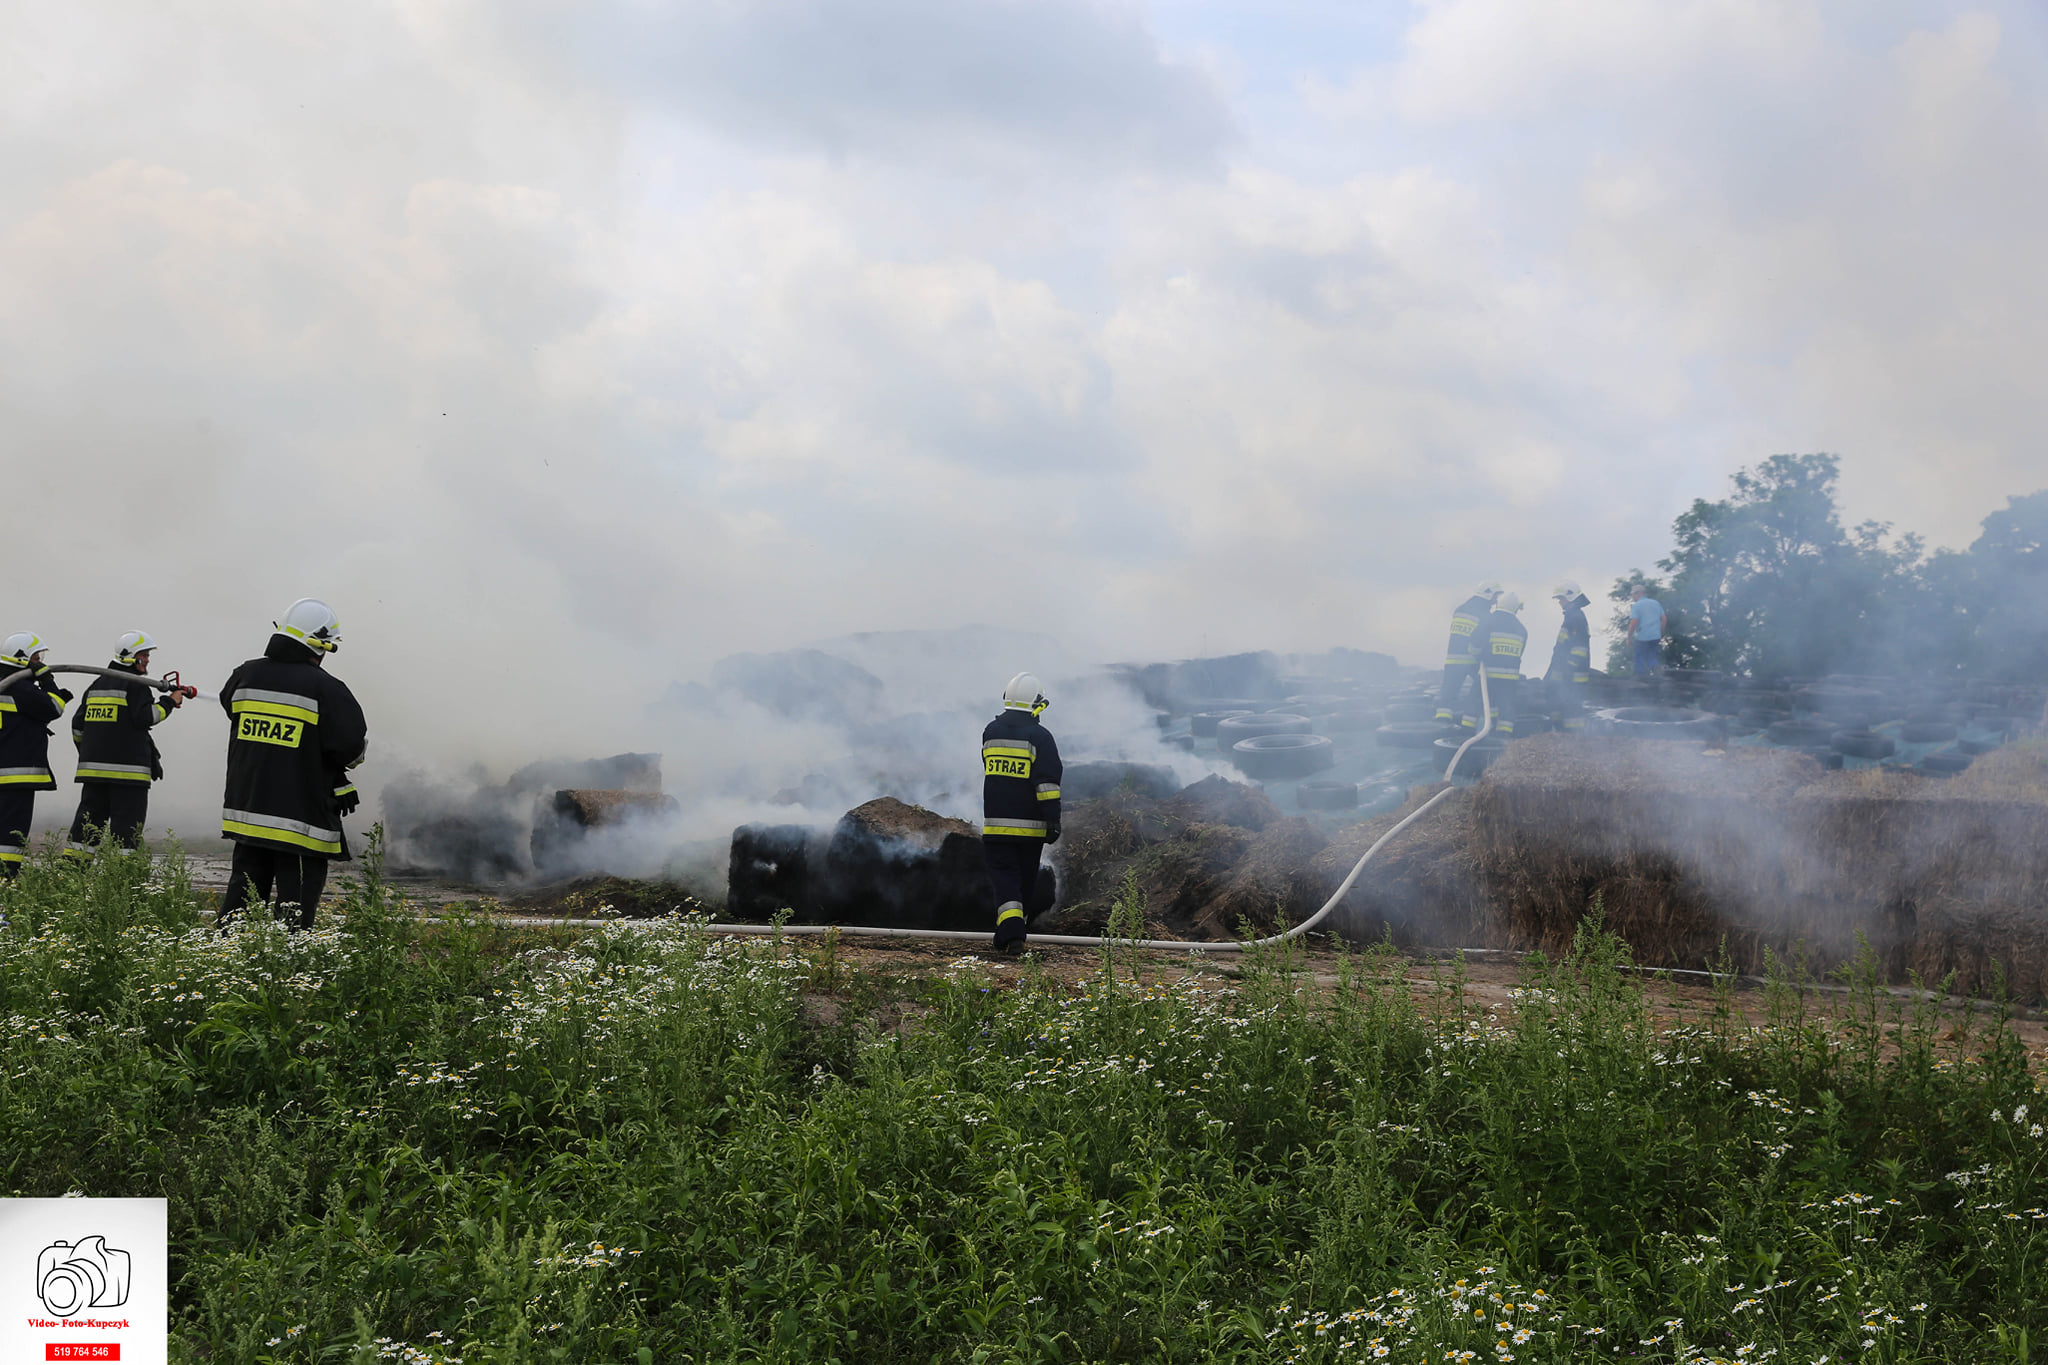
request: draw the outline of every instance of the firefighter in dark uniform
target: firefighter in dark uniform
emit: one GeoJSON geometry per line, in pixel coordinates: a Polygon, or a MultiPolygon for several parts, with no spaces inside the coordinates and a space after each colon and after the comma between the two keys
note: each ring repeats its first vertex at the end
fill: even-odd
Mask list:
{"type": "MultiPolygon", "coordinates": [[[[180,706],[193,689],[177,689],[159,694],[146,685],[102,678],[88,687],[72,720],[72,738],[79,754],[75,780],[81,787],[80,801],[70,829],[68,854],[88,857],[95,830],[132,849],[140,845],[152,782],[163,777],[160,755],[150,730],[180,706]]],[[[109,670],[147,677],[156,642],[144,632],[130,631],[121,636],[109,670]]]]}
{"type": "Polygon", "coordinates": [[[11,635],[0,647],[0,678],[16,675],[0,692],[0,877],[17,877],[28,850],[35,792],[56,789],[56,781],[48,763],[49,726],[59,718],[73,694],[57,685],[42,657],[46,646],[32,631],[11,635]]]}
{"type": "Polygon", "coordinates": [[[1480,584],[1472,595],[1455,609],[1451,621],[1442,689],[1435,720],[1443,724],[1454,724],[1458,717],[1462,692],[1469,683],[1476,692],[1479,644],[1478,636],[1503,588],[1498,581],[1489,580],[1480,584]]]}
{"type": "Polygon", "coordinates": [[[1584,608],[1591,603],[1574,580],[1563,580],[1552,594],[1564,614],[1546,676],[1550,700],[1562,730],[1575,733],[1585,729],[1584,690],[1590,682],[1590,630],[1584,608]]]}
{"type": "MultiPolygon", "coordinates": [[[[1483,635],[1474,636],[1481,644],[1480,656],[1486,671],[1487,695],[1494,717],[1491,733],[1505,738],[1513,736],[1516,710],[1516,689],[1520,679],[1520,663],[1526,645],[1527,631],[1517,617],[1523,603],[1516,593],[1504,593],[1497,600],[1483,627],[1483,635]]],[[[1467,729],[1477,729],[1481,723],[1480,715],[1466,714],[1461,722],[1467,729]]]]}
{"type": "Polygon", "coordinates": [[[222,832],[235,843],[228,887],[216,923],[224,928],[254,899],[279,906],[297,929],[311,928],[331,860],[349,858],[341,817],[354,811],[360,800],[348,771],[363,760],[368,735],[362,710],[346,685],[323,670],[322,662],[341,643],[335,613],[318,599],[300,599],[277,624],[263,656],[238,666],[221,690],[221,701],[231,720],[222,832]]]}
{"type": "Polygon", "coordinates": [[[1038,719],[1049,704],[1035,675],[1020,672],[1005,687],[1002,713],[985,728],[982,740],[984,774],[982,846],[996,906],[995,949],[1012,955],[1023,952],[1026,933],[1026,908],[1031,902],[1043,849],[1060,838],[1062,764],[1055,741],[1038,719]]]}

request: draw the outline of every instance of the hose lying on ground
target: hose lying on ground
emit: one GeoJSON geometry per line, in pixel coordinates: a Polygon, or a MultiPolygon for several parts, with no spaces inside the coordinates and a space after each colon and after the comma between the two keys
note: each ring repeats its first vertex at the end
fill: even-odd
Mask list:
{"type": "MultiPolygon", "coordinates": [[[[1318,911],[1298,925],[1273,936],[1250,940],[1200,941],[1127,939],[1108,936],[1027,935],[1027,944],[1087,947],[1115,946],[1195,952],[1232,952],[1275,945],[1303,936],[1329,915],[1357,881],[1368,862],[1390,841],[1452,793],[1450,782],[1467,750],[1490,731],[1493,715],[1483,666],[1478,670],[1483,714],[1482,726],[1458,748],[1444,774],[1446,787],[1380,837],[1363,854],[1340,885],[1318,911]]],[[[989,931],[909,929],[850,925],[787,925],[779,926],[710,924],[702,926],[708,932],[734,934],[824,935],[953,940],[989,942],[989,931]]]]}

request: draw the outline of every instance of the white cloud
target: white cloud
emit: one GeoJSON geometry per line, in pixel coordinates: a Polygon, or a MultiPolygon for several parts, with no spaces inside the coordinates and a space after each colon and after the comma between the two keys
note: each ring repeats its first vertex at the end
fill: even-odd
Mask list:
{"type": "Polygon", "coordinates": [[[1315,69],[1264,71],[1256,44],[1230,56],[1242,88],[1300,89],[1314,147],[1262,145],[1182,53],[1228,36],[1163,39],[1144,10],[1123,4],[653,5],[151,5],[85,0],[23,16],[0,55],[0,423],[14,552],[39,568],[7,610],[79,650],[143,624],[202,677],[255,650],[270,617],[301,592],[334,597],[352,634],[342,662],[381,730],[417,752],[514,760],[548,748],[631,747],[640,696],[725,654],[872,629],[1015,620],[1087,656],[1350,644],[1430,659],[1449,603],[1483,569],[1538,597],[1560,571],[1597,585],[1665,550],[1669,518],[1740,465],[1781,449],[1841,451],[1853,507],[1957,543],[2006,495],[2037,483],[2048,284],[2035,239],[2048,207],[2048,130],[2023,11],[1951,7],[1930,15],[1838,4],[1427,3],[1393,53],[1319,53],[1315,69]],[[524,680],[565,677],[603,705],[534,707],[524,680]],[[503,668],[518,680],[465,707],[420,704],[503,668]]]}

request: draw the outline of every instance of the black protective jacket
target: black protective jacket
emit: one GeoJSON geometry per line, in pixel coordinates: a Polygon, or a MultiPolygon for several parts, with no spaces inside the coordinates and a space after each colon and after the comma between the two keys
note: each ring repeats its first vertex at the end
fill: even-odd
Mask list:
{"type": "Polygon", "coordinates": [[[1582,684],[1590,681],[1590,638],[1589,625],[1584,609],[1591,600],[1580,593],[1576,598],[1563,604],[1563,619],[1546,676],[1548,681],[1565,681],[1582,684]]]}
{"type": "MultiPolygon", "coordinates": [[[[71,733],[79,754],[75,782],[125,782],[146,785],[163,776],[160,755],[150,731],[174,710],[167,699],[142,683],[125,683],[109,678],[99,678],[86,690],[72,719],[71,733]]],[[[141,669],[115,661],[108,666],[112,670],[140,675],[141,669]]]]}
{"type": "Polygon", "coordinates": [[[1473,664],[1484,646],[1484,640],[1474,641],[1476,636],[1492,611],[1492,605],[1488,598],[1476,594],[1459,605],[1454,611],[1451,621],[1445,666],[1449,667],[1473,664]]]}
{"type": "Polygon", "coordinates": [[[336,804],[342,794],[354,790],[346,771],[360,762],[366,750],[366,720],[349,687],[320,668],[315,651],[281,634],[272,637],[264,656],[239,666],[220,691],[231,725],[223,815],[224,838],[299,854],[343,858],[348,856],[336,804]]]}
{"type": "Polygon", "coordinates": [[[1481,638],[1482,659],[1489,681],[1519,680],[1521,659],[1526,645],[1527,631],[1517,616],[1509,612],[1493,610],[1487,619],[1485,636],[1481,638]]]}
{"type": "Polygon", "coordinates": [[[1053,737],[1028,708],[1007,708],[983,730],[982,749],[984,768],[984,839],[1041,839],[1060,825],[1060,784],[1064,769],[1053,737]]]}
{"type": "MultiPolygon", "coordinates": [[[[57,784],[48,762],[49,726],[61,716],[66,701],[48,667],[40,667],[33,675],[22,677],[0,693],[0,786],[13,790],[54,790],[57,784]]],[[[0,677],[18,671],[20,666],[0,661],[0,677]]]]}

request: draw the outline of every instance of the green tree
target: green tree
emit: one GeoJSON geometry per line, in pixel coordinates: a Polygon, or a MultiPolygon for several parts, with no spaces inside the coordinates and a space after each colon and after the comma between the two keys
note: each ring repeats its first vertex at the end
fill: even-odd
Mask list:
{"type": "Polygon", "coordinates": [[[1929,575],[1955,628],[1965,636],[1972,671],[1985,677],[2037,683],[2048,678],[2048,490],[2008,498],[2008,505],[1984,519],[1980,536],[1963,555],[1937,554],[1929,575]]]}
{"type": "MultiPolygon", "coordinates": [[[[1664,660],[1668,665],[1777,676],[1854,672],[1924,672],[1931,661],[1912,646],[1914,617],[1927,611],[1922,542],[1915,535],[1892,536],[1889,524],[1869,521],[1844,529],[1836,502],[1837,456],[1778,454],[1734,475],[1732,496],[1717,502],[1698,500],[1674,522],[1674,549],[1656,565],[1667,577],[1660,582],[1635,571],[1618,581],[1609,596],[1625,604],[1632,585],[1643,581],[1669,612],[1664,660]]],[[[1611,667],[1627,659],[1626,639],[1613,651],[1611,667]]],[[[1625,606],[1615,621],[1625,631],[1625,606]]]]}

